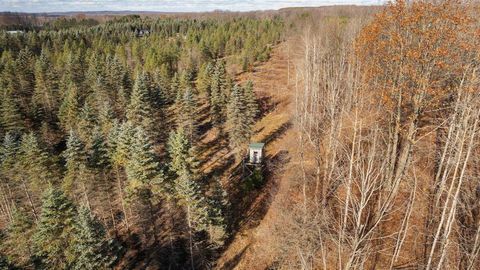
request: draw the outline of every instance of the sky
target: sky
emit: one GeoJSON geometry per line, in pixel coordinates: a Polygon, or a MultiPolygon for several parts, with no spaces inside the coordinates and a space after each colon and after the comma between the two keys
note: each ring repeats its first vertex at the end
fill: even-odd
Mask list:
{"type": "Polygon", "coordinates": [[[381,4],[383,0],[262,0],[178,0],[80,0],[0,0],[0,11],[25,12],[54,12],[77,11],[123,11],[127,10],[134,11],[154,11],[177,12],[195,12],[219,10],[243,11],[277,9],[286,7],[319,6],[345,4],[368,5],[381,4]]]}

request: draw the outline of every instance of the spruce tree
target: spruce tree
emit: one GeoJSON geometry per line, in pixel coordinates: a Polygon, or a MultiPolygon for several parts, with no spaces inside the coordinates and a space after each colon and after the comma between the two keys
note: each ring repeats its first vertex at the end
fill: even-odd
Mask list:
{"type": "Polygon", "coordinates": [[[178,93],[183,91],[180,90],[180,76],[176,72],[171,80],[169,95],[168,97],[170,102],[176,101],[176,98],[177,100],[179,96],[178,93]]]}
{"type": "Polygon", "coordinates": [[[198,72],[198,69],[196,61],[191,55],[187,61],[186,69],[185,67],[184,74],[185,78],[189,85],[188,86],[192,87],[195,80],[196,80],[198,72]]]}
{"type": "Polygon", "coordinates": [[[22,181],[30,183],[36,190],[41,190],[49,184],[54,182],[51,163],[47,154],[44,150],[42,150],[36,137],[33,133],[23,134],[18,155],[18,166],[17,170],[18,174],[22,179],[22,181]]]}
{"type": "Polygon", "coordinates": [[[71,269],[86,270],[93,270],[110,269],[112,264],[116,261],[117,257],[113,252],[112,240],[106,239],[105,230],[102,224],[96,219],[88,208],[84,206],[81,207],[75,220],[72,243],[72,247],[71,248],[75,258],[71,269]]]}
{"type": "Polygon", "coordinates": [[[121,124],[114,126],[111,130],[108,141],[110,152],[110,156],[113,164],[117,166],[126,166],[131,154],[131,147],[135,134],[135,129],[130,121],[128,121],[121,124]]]}
{"type": "Polygon", "coordinates": [[[31,239],[33,232],[34,224],[30,217],[21,209],[17,208],[13,208],[12,214],[12,218],[6,230],[6,240],[2,243],[2,247],[6,249],[10,258],[11,258],[20,266],[26,267],[30,267],[31,259],[32,256],[31,239]]]}
{"type": "Polygon", "coordinates": [[[107,141],[109,159],[114,171],[116,180],[116,188],[122,208],[122,210],[126,225],[128,230],[130,225],[127,213],[127,204],[124,189],[125,184],[123,167],[126,167],[129,161],[131,153],[131,147],[135,134],[135,130],[129,121],[119,124],[115,121],[109,134],[107,141]]]}
{"type": "Polygon", "coordinates": [[[22,114],[19,110],[17,99],[10,93],[4,93],[0,105],[1,105],[0,110],[0,117],[1,123],[0,121],[2,127],[5,132],[14,132],[19,133],[25,129],[25,125],[22,114]]]}
{"type": "Polygon", "coordinates": [[[177,127],[184,130],[185,134],[189,140],[193,142],[197,137],[197,110],[198,106],[197,99],[191,88],[188,88],[184,93],[179,106],[177,121],[177,127]]]}
{"type": "Polygon", "coordinates": [[[137,127],[133,138],[130,152],[131,154],[127,163],[126,168],[127,178],[128,180],[127,193],[131,196],[146,202],[150,200],[153,186],[161,182],[161,175],[159,171],[159,164],[156,159],[151,141],[141,127],[137,127]]]}
{"type": "Polygon", "coordinates": [[[243,151],[246,145],[250,140],[252,133],[252,129],[251,120],[248,115],[246,108],[246,103],[245,96],[243,90],[240,86],[236,85],[233,89],[230,98],[228,106],[227,119],[227,131],[229,136],[229,140],[230,146],[236,153],[238,159],[243,153],[243,151]]]}
{"type": "Polygon", "coordinates": [[[191,141],[188,138],[185,132],[181,127],[174,132],[171,132],[168,142],[168,150],[170,158],[170,169],[178,175],[182,173],[187,173],[193,180],[197,180],[199,177],[199,163],[195,147],[193,146],[191,141]]]}
{"type": "Polygon", "coordinates": [[[214,125],[219,125],[224,122],[225,116],[226,94],[228,86],[227,83],[227,75],[225,66],[225,62],[222,60],[217,60],[211,83],[210,91],[210,111],[212,119],[214,125]]]}
{"type": "Polygon", "coordinates": [[[105,169],[110,166],[108,148],[106,140],[99,127],[97,126],[93,128],[92,137],[92,144],[88,151],[88,161],[89,167],[100,171],[105,169]]]}
{"type": "Polygon", "coordinates": [[[0,156],[1,166],[0,175],[2,176],[2,180],[9,182],[14,177],[15,173],[15,165],[17,161],[17,155],[18,147],[17,136],[10,132],[5,134],[2,145],[0,149],[0,156]]]}
{"type": "Polygon", "coordinates": [[[153,110],[150,98],[148,81],[147,78],[146,73],[142,72],[137,76],[131,97],[130,102],[127,109],[127,119],[135,126],[141,126],[147,133],[147,134],[153,138],[155,137],[154,132],[154,118],[152,120],[153,110]]]}
{"type": "Polygon", "coordinates": [[[257,100],[255,94],[253,90],[253,83],[250,79],[246,84],[244,88],[244,94],[246,109],[246,117],[250,120],[248,125],[252,126],[255,124],[255,120],[259,112],[259,110],[257,100]]]}
{"type": "Polygon", "coordinates": [[[164,103],[163,105],[170,103],[172,101],[170,85],[170,78],[167,66],[164,64],[156,71],[154,75],[154,79],[158,87],[159,91],[164,103]]]}
{"type": "Polygon", "coordinates": [[[26,110],[27,108],[27,104],[30,104],[30,99],[34,91],[35,78],[34,75],[34,65],[35,61],[32,53],[27,47],[19,51],[16,61],[15,62],[16,75],[17,79],[19,88],[15,91],[19,95],[21,107],[26,110]]]}
{"type": "Polygon", "coordinates": [[[109,102],[104,102],[100,108],[99,107],[98,118],[98,123],[100,127],[101,132],[105,135],[109,134],[112,127],[113,127],[113,123],[115,118],[115,114],[109,102]]]}
{"type": "Polygon", "coordinates": [[[67,131],[76,128],[78,119],[79,118],[80,108],[79,103],[78,90],[75,84],[71,83],[68,87],[62,101],[61,105],[59,109],[58,117],[63,128],[67,131]]]}
{"type": "Polygon", "coordinates": [[[71,130],[67,142],[67,148],[62,154],[66,161],[65,166],[66,170],[63,183],[63,188],[67,193],[71,194],[76,195],[80,192],[88,205],[90,206],[87,187],[88,176],[87,165],[87,154],[83,143],[75,132],[71,130]]]}
{"type": "Polygon", "coordinates": [[[16,137],[11,133],[7,133],[4,138],[3,142],[0,148],[0,190],[4,191],[0,193],[2,201],[1,200],[0,204],[6,215],[6,220],[11,219],[14,206],[15,199],[12,193],[8,192],[4,192],[7,190],[10,190],[15,187],[17,183],[14,181],[17,175],[15,166],[16,168],[17,157],[18,145],[16,137]]]}
{"type": "MultiPolygon", "coordinates": [[[[131,148],[131,155],[126,167],[127,180],[126,193],[130,203],[135,202],[143,218],[148,221],[147,223],[152,225],[153,229],[153,235],[156,241],[156,234],[154,202],[158,197],[163,188],[162,184],[163,180],[162,176],[159,170],[159,164],[156,160],[151,141],[141,127],[136,127],[135,134],[131,148]],[[144,213],[148,211],[148,215],[144,213]]],[[[146,228],[145,223],[142,227],[146,228]]]]}
{"type": "Polygon", "coordinates": [[[105,103],[111,103],[115,100],[114,98],[114,94],[113,90],[105,78],[99,75],[95,80],[95,81],[92,86],[92,90],[90,94],[90,95],[87,96],[86,101],[85,103],[89,102],[90,104],[89,105],[97,111],[99,111],[101,107],[105,103]]]}
{"type": "Polygon", "coordinates": [[[113,107],[114,107],[115,114],[121,119],[125,119],[129,102],[129,92],[126,88],[122,87],[123,88],[120,88],[117,94],[115,102],[113,107]]]}
{"type": "Polygon", "coordinates": [[[98,78],[105,78],[107,71],[105,63],[103,56],[95,52],[93,52],[93,53],[89,58],[87,61],[87,66],[88,66],[87,70],[85,74],[86,83],[86,87],[90,88],[96,84],[98,78]]]}
{"type": "Polygon", "coordinates": [[[124,78],[126,71],[124,67],[120,61],[116,56],[112,57],[110,56],[107,60],[107,80],[110,87],[112,89],[114,93],[118,93],[121,89],[125,87],[124,84],[124,78]]]}
{"type": "Polygon", "coordinates": [[[115,103],[111,104],[115,107],[115,111],[120,114],[123,114],[128,104],[128,98],[130,91],[130,80],[129,76],[128,71],[117,56],[107,58],[107,74],[106,81],[108,85],[108,88],[112,94],[111,99],[115,103]]]}
{"type": "Polygon", "coordinates": [[[206,230],[208,225],[208,204],[206,198],[202,192],[201,186],[192,174],[187,171],[180,171],[175,181],[175,185],[176,197],[180,200],[180,204],[184,206],[187,212],[187,218],[188,226],[194,231],[199,231],[206,230]]]}
{"type": "Polygon", "coordinates": [[[8,88],[12,90],[19,88],[16,78],[16,70],[14,62],[14,59],[12,55],[12,52],[8,51],[3,51],[2,54],[0,61],[1,59],[1,65],[0,63],[1,68],[0,85],[2,89],[6,89],[8,88]]]}
{"type": "Polygon", "coordinates": [[[209,62],[207,63],[202,65],[199,71],[196,82],[196,87],[200,93],[205,94],[210,97],[211,87],[211,82],[213,74],[213,68],[212,64],[209,62]]]}
{"type": "Polygon", "coordinates": [[[168,148],[171,161],[170,168],[175,174],[174,188],[176,197],[184,208],[187,219],[187,224],[189,231],[189,247],[191,258],[191,267],[194,268],[193,251],[195,233],[207,229],[208,225],[208,205],[199,182],[199,176],[198,163],[195,151],[182,128],[172,132],[169,139],[168,148]]]}
{"type": "Polygon", "coordinates": [[[110,156],[110,151],[106,136],[102,134],[100,129],[97,125],[94,129],[92,137],[92,145],[87,151],[89,172],[91,173],[94,180],[93,182],[94,186],[93,195],[94,202],[106,213],[110,214],[111,221],[114,228],[116,231],[116,222],[114,206],[115,203],[113,199],[115,194],[115,183],[112,178],[111,172],[112,166],[110,156]]]}
{"type": "Polygon", "coordinates": [[[88,100],[84,103],[84,104],[81,110],[78,118],[77,129],[78,135],[83,142],[88,146],[92,145],[91,144],[92,132],[97,123],[96,113],[93,107],[88,100]]]}
{"type": "Polygon", "coordinates": [[[202,193],[200,184],[196,181],[196,177],[187,170],[178,171],[175,181],[175,191],[176,197],[186,213],[186,218],[188,230],[189,247],[190,257],[190,263],[193,270],[195,263],[194,260],[194,256],[195,236],[196,232],[205,231],[208,227],[208,206],[205,197],[202,193]]]}
{"type": "Polygon", "coordinates": [[[227,231],[227,227],[228,215],[230,211],[230,203],[228,199],[228,195],[226,191],[218,179],[214,179],[213,186],[211,191],[211,195],[208,200],[209,204],[208,215],[209,223],[209,227],[208,229],[211,242],[217,246],[222,246],[226,237],[227,231]]]}
{"type": "Polygon", "coordinates": [[[34,252],[37,264],[39,268],[48,269],[61,270],[69,268],[74,258],[70,246],[73,240],[74,222],[74,218],[77,214],[73,204],[61,190],[49,186],[44,195],[41,215],[32,239],[34,252]]]}
{"type": "Polygon", "coordinates": [[[43,48],[40,57],[36,62],[35,69],[35,85],[34,92],[32,98],[32,102],[33,104],[49,122],[53,122],[55,119],[54,117],[58,108],[58,89],[58,78],[54,68],[52,68],[53,63],[49,60],[50,54],[47,48],[43,48]]]}
{"type": "Polygon", "coordinates": [[[190,75],[187,70],[183,70],[180,74],[179,79],[179,85],[178,90],[180,90],[180,92],[177,92],[177,95],[183,95],[183,91],[186,89],[193,87],[192,81],[191,80],[190,75]]]}

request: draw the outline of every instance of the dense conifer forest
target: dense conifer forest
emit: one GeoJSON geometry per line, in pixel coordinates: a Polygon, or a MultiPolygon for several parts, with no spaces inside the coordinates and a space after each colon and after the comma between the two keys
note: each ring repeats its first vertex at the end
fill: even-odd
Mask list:
{"type": "Polygon", "coordinates": [[[242,155],[250,139],[258,108],[251,82],[241,85],[235,82],[233,74],[251,69],[256,63],[268,60],[272,47],[281,41],[284,22],[278,17],[260,19],[243,17],[223,19],[158,19],[125,16],[100,24],[92,20],[59,19],[22,33],[0,32],[0,133],[2,138],[0,152],[0,202],[1,254],[0,268],[43,269],[109,269],[113,267],[130,268],[147,252],[156,254],[156,262],[150,264],[160,269],[209,268],[231,232],[231,215],[228,199],[222,184],[215,175],[205,175],[200,168],[198,141],[209,130],[216,129],[230,140],[230,147],[242,155]]]}
{"type": "Polygon", "coordinates": [[[112,14],[108,12],[80,14],[9,14],[5,20],[0,13],[0,200],[0,269],[245,269],[249,270],[284,269],[425,269],[480,269],[480,6],[477,1],[443,0],[396,0],[380,6],[338,6],[246,12],[112,14]]]}

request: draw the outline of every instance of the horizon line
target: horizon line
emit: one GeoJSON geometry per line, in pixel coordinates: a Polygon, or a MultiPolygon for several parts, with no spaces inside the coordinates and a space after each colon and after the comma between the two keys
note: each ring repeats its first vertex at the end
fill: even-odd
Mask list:
{"type": "Polygon", "coordinates": [[[219,9],[208,10],[202,11],[165,11],[155,10],[151,11],[143,10],[84,10],[58,11],[38,12],[26,11],[20,11],[4,10],[0,10],[0,13],[25,14],[52,14],[93,13],[100,13],[104,12],[117,13],[127,13],[125,12],[134,13],[155,13],[178,14],[189,14],[208,13],[223,12],[240,13],[259,12],[278,11],[286,9],[318,8],[327,7],[346,7],[350,6],[359,7],[366,7],[383,6],[384,4],[379,4],[369,3],[367,4],[333,4],[329,5],[309,6],[296,6],[284,7],[276,9],[263,9],[241,10],[219,9]]]}

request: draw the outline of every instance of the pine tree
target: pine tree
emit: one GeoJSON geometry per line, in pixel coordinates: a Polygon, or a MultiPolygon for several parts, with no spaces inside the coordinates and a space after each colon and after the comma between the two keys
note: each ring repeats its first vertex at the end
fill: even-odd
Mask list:
{"type": "Polygon", "coordinates": [[[248,112],[246,109],[246,103],[245,96],[243,90],[240,86],[236,85],[233,89],[230,98],[228,106],[227,121],[227,130],[229,137],[230,146],[236,153],[238,159],[243,153],[244,148],[249,141],[252,134],[251,120],[248,116],[248,112]]]}
{"type": "Polygon", "coordinates": [[[34,253],[37,258],[37,263],[44,267],[55,270],[68,269],[74,258],[70,246],[73,239],[74,223],[74,219],[76,212],[74,205],[66,196],[63,192],[50,186],[45,193],[42,206],[42,213],[36,229],[33,236],[33,243],[34,253]]]}
{"type": "Polygon", "coordinates": [[[78,215],[75,221],[72,244],[72,249],[75,259],[71,268],[71,269],[86,270],[109,269],[113,262],[114,263],[117,258],[112,252],[112,240],[106,239],[105,230],[103,226],[92,214],[86,206],[80,208],[78,215]]]}
{"type": "Polygon", "coordinates": [[[6,233],[6,240],[2,243],[2,247],[6,249],[10,258],[11,258],[19,265],[25,267],[29,267],[30,265],[32,255],[31,242],[31,237],[33,233],[33,229],[34,225],[31,219],[22,209],[14,208],[12,212],[12,218],[7,228],[6,233]]]}

